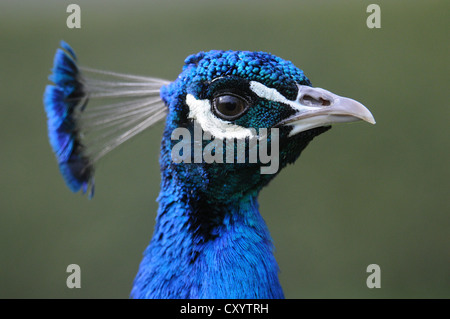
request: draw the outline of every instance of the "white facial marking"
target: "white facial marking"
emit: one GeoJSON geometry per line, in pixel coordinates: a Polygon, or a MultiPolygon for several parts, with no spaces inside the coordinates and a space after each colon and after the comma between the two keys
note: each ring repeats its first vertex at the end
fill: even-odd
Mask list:
{"type": "Polygon", "coordinates": [[[253,133],[250,129],[233,124],[227,121],[222,120],[216,117],[212,112],[210,101],[206,99],[204,100],[197,100],[192,94],[187,94],[186,98],[186,102],[189,107],[189,112],[188,117],[198,122],[203,130],[204,131],[209,133],[216,138],[224,139],[227,138],[233,138],[242,139],[248,137],[250,138],[255,137],[253,133]]]}
{"type": "Polygon", "coordinates": [[[251,81],[250,84],[250,89],[256,94],[260,97],[271,101],[284,103],[288,104],[289,102],[286,98],[275,89],[274,88],[270,88],[256,81],[251,81]]]}
{"type": "Polygon", "coordinates": [[[259,82],[255,81],[250,81],[250,88],[254,93],[260,97],[271,101],[278,102],[291,106],[294,109],[298,111],[306,111],[317,110],[317,107],[309,106],[304,105],[299,102],[300,98],[299,98],[302,94],[301,90],[303,86],[299,86],[299,92],[297,97],[295,101],[289,100],[280,93],[274,88],[270,88],[259,82]]]}

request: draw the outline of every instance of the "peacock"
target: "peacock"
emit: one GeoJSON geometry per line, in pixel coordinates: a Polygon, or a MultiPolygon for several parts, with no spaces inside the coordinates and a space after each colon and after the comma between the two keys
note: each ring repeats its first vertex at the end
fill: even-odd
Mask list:
{"type": "Polygon", "coordinates": [[[157,122],[165,120],[160,151],[161,188],[158,200],[159,204],[153,236],[143,255],[131,292],[131,298],[285,298],[278,278],[279,268],[274,256],[274,246],[267,226],[258,209],[258,194],[285,166],[294,162],[313,138],[329,130],[332,124],[362,120],[375,125],[374,118],[368,109],[355,100],[339,96],[321,88],[314,87],[304,73],[291,62],[266,52],[210,50],[188,56],[178,77],[173,81],[106,71],[79,66],[75,51],[62,40],[54,58],[52,73],[48,79],[54,83],[46,86],[43,99],[46,113],[49,140],[65,182],[73,192],[81,191],[91,198],[94,193],[94,172],[98,161],[110,151],[157,122]]]}

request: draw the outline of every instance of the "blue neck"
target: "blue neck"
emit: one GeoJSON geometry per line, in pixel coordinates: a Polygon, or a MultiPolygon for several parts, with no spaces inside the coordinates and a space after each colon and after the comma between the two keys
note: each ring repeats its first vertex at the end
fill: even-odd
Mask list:
{"type": "Polygon", "coordinates": [[[162,190],[158,199],[160,203],[153,237],[145,253],[131,293],[132,298],[284,298],[278,278],[278,267],[273,254],[273,247],[269,232],[264,221],[259,212],[256,194],[245,195],[239,202],[225,205],[208,205],[201,201],[195,191],[187,191],[185,187],[180,187],[175,180],[166,181],[163,176],[162,190]]]}

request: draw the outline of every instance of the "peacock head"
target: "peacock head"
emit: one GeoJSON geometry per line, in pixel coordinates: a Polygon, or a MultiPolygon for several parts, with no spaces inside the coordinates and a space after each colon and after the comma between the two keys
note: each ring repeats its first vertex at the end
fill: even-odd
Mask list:
{"type": "Polygon", "coordinates": [[[212,196],[204,196],[219,201],[234,201],[247,194],[257,192],[264,186],[287,164],[294,162],[312,139],[330,128],[332,123],[362,120],[375,124],[373,116],[363,105],[351,99],[341,97],[323,89],[313,87],[304,73],[291,62],[264,52],[234,51],[210,51],[188,56],[182,72],[175,81],[161,88],[161,96],[169,109],[162,145],[161,165],[170,178],[183,178],[183,184],[212,196]]]}
{"type": "Polygon", "coordinates": [[[178,189],[191,194],[204,194],[209,201],[235,201],[248,194],[255,194],[265,185],[286,165],[295,161],[303,150],[314,137],[328,130],[333,123],[363,120],[375,124],[373,116],[363,105],[351,99],[341,97],[323,89],[313,87],[304,73],[290,62],[265,52],[233,51],[217,51],[201,52],[188,57],[181,73],[175,81],[171,82],[161,79],[108,72],[78,66],[75,52],[67,43],[61,42],[62,49],[57,50],[50,80],[55,84],[47,86],[44,95],[44,104],[48,119],[49,138],[63,176],[70,190],[88,192],[92,197],[94,182],[94,166],[100,158],[132,137],[166,117],[166,127],[163,135],[160,162],[164,183],[173,183],[165,186],[182,185],[178,189]]]}

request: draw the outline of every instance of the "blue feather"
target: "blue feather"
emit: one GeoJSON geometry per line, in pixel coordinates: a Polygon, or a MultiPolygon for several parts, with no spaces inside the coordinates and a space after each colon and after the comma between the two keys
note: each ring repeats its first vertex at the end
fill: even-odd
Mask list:
{"type": "Polygon", "coordinates": [[[82,74],[74,50],[62,40],[54,56],[52,74],[48,77],[53,84],[46,87],[43,100],[47,118],[49,140],[58,162],[61,173],[68,187],[74,192],[82,191],[92,197],[94,186],[94,163],[110,151],[127,140],[163,118],[166,112],[166,108],[159,95],[159,89],[170,82],[164,80],[103,71],[87,68],[82,70],[89,75],[82,74]],[[91,104],[87,107],[89,100],[107,100],[103,103],[91,104]],[[110,103],[113,98],[118,98],[119,103],[110,103]]]}
{"type": "Polygon", "coordinates": [[[81,189],[85,194],[91,187],[90,198],[93,194],[93,168],[87,156],[84,155],[84,147],[80,140],[79,135],[76,114],[77,109],[83,109],[87,99],[76,62],[76,57],[73,51],[67,43],[61,41],[61,47],[66,50],[58,49],[55,55],[52,75],[48,78],[56,85],[48,85],[45,90],[43,100],[47,118],[49,140],[58,162],[60,170],[68,187],[74,192],[78,192],[81,189]]]}

